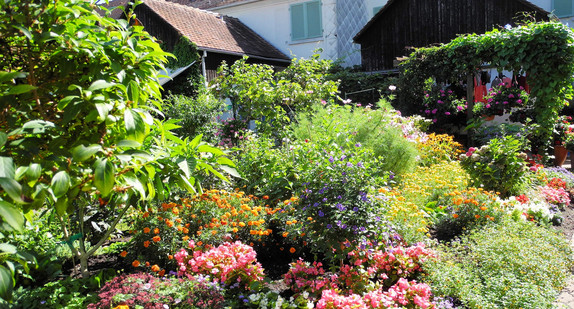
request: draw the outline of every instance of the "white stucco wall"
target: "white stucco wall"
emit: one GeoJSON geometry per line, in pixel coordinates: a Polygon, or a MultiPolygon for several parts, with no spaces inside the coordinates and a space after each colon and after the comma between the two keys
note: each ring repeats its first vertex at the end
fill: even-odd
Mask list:
{"type": "MultiPolygon", "coordinates": [[[[322,6],[322,21],[323,33],[322,37],[307,40],[295,41],[291,41],[291,27],[289,6],[293,4],[305,2],[310,0],[259,0],[236,5],[212,9],[213,11],[238,18],[244,23],[284,53],[289,56],[300,58],[306,58],[310,57],[315,49],[319,48],[323,49],[322,57],[334,60],[347,55],[354,51],[347,51],[343,52],[337,37],[337,0],[321,0],[322,6]]],[[[383,6],[388,0],[354,0],[357,1],[364,1],[366,11],[361,13],[366,15],[365,23],[372,18],[373,7],[383,6]]],[[[360,59],[354,63],[349,63],[349,65],[360,64],[360,59]]]]}
{"type": "Polygon", "coordinates": [[[245,24],[287,55],[297,57],[310,57],[315,49],[320,48],[324,50],[323,55],[326,57],[336,56],[336,44],[332,43],[337,40],[334,35],[335,23],[334,13],[336,0],[322,0],[322,15],[323,37],[299,41],[291,41],[290,13],[289,8],[291,4],[306,2],[306,0],[262,0],[240,5],[213,9],[213,11],[238,18],[245,24]]]}

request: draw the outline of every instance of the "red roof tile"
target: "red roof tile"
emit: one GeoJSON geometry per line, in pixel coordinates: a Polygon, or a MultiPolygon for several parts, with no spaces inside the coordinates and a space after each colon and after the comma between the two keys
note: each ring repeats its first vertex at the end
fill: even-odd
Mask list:
{"type": "Polygon", "coordinates": [[[193,42],[201,49],[205,49],[232,53],[271,59],[290,60],[287,56],[280,51],[236,18],[202,10],[193,7],[167,1],[163,0],[144,0],[143,5],[147,6],[168,23],[172,26],[182,35],[188,38],[193,42]]]}

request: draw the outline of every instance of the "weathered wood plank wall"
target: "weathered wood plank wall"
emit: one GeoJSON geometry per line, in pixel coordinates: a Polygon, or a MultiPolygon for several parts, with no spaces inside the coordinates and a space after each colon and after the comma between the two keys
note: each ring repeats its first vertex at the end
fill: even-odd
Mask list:
{"type": "Polygon", "coordinates": [[[393,62],[396,58],[408,55],[408,47],[422,47],[437,43],[445,43],[455,38],[458,34],[476,33],[481,34],[498,27],[502,27],[508,24],[515,26],[518,17],[522,16],[522,12],[531,12],[537,20],[549,20],[543,11],[536,11],[522,1],[512,0],[395,0],[366,28],[356,40],[361,46],[362,63],[365,71],[373,71],[389,69],[393,69],[393,62]]]}

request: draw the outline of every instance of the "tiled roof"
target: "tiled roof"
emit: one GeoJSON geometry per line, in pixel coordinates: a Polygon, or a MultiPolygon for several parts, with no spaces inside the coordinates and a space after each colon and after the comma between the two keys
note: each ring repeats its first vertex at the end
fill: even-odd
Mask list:
{"type": "Polygon", "coordinates": [[[236,18],[202,10],[192,7],[162,0],[144,0],[143,5],[147,6],[168,23],[172,26],[182,35],[188,38],[193,42],[201,49],[206,49],[233,53],[278,60],[287,60],[291,59],[284,54],[236,18]]]}
{"type": "Polygon", "coordinates": [[[240,2],[244,2],[247,0],[167,0],[169,1],[182,4],[191,6],[202,9],[208,9],[222,6],[234,3],[240,2]]]}

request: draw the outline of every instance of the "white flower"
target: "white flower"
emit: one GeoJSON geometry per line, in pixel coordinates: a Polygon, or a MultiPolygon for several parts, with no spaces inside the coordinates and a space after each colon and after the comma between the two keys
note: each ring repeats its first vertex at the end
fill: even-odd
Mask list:
{"type": "Polygon", "coordinates": [[[395,91],[396,90],[396,86],[394,85],[390,85],[389,88],[390,91],[395,91]]]}

